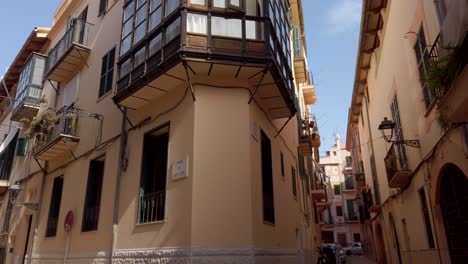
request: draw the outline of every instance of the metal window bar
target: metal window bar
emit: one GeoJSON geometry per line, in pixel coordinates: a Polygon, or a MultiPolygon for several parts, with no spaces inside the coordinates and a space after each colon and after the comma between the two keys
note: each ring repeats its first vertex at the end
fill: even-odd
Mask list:
{"type": "Polygon", "coordinates": [[[143,194],[140,198],[139,223],[148,223],[158,221],[163,221],[165,217],[165,210],[166,190],[162,190],[164,191],[160,191],[144,195],[143,194]]]}

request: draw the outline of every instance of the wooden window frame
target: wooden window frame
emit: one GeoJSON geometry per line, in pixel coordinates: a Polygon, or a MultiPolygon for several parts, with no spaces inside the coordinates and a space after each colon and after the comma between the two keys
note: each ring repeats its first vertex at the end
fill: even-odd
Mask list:
{"type": "Polygon", "coordinates": [[[109,1],[110,0],[100,0],[99,4],[98,17],[106,14],[109,1]]]}
{"type": "Polygon", "coordinates": [[[116,47],[114,47],[106,53],[102,58],[101,72],[100,79],[100,84],[98,98],[100,98],[105,95],[110,91],[112,91],[113,87],[113,79],[115,66],[116,54],[116,47]],[[109,85],[108,80],[109,82],[109,74],[111,77],[110,76],[111,80],[110,87],[109,85]],[[104,77],[104,86],[102,86],[102,81],[104,77]],[[111,62],[110,58],[114,58],[111,62]]]}

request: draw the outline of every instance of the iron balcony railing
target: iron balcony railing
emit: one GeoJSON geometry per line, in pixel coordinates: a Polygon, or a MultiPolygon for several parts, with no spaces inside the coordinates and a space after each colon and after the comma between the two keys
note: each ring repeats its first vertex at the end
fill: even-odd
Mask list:
{"type": "Polygon", "coordinates": [[[164,190],[148,194],[142,195],[140,198],[139,219],[139,223],[148,223],[158,221],[163,221],[165,216],[165,209],[166,191],[164,190]]]}
{"type": "Polygon", "coordinates": [[[390,183],[395,175],[396,175],[396,173],[404,171],[408,171],[407,165],[405,160],[402,156],[398,150],[397,145],[397,143],[393,143],[390,148],[384,160],[385,165],[387,174],[388,182],[390,183]]]}
{"type": "Polygon", "coordinates": [[[61,136],[77,137],[78,124],[79,120],[79,110],[74,107],[67,106],[60,109],[57,113],[58,118],[59,116],[59,121],[50,137],[49,136],[49,141],[52,141],[61,136]]]}
{"type": "Polygon", "coordinates": [[[92,33],[93,25],[78,19],[74,19],[70,22],[70,26],[67,30],[64,35],[50,51],[48,55],[45,72],[47,77],[49,72],[53,69],[65,54],[75,45],[80,45],[85,47],[89,47],[92,33]]]}
{"type": "Polygon", "coordinates": [[[99,217],[100,207],[101,206],[91,206],[93,207],[89,207],[85,208],[84,212],[83,219],[82,231],[86,231],[97,230],[99,217]]]}

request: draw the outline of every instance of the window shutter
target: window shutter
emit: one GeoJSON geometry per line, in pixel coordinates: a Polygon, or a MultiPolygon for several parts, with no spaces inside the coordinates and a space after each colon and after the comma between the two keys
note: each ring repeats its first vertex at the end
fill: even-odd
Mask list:
{"type": "Polygon", "coordinates": [[[18,141],[17,145],[16,154],[18,156],[25,156],[27,147],[27,139],[25,138],[19,138],[18,141]]]}

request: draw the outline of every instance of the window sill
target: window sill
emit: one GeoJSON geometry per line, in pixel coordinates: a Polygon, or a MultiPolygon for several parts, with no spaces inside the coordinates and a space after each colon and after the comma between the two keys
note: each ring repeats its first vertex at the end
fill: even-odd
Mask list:
{"type": "Polygon", "coordinates": [[[112,93],[113,89],[111,89],[105,93],[101,96],[97,98],[96,103],[100,103],[102,101],[106,98],[112,93]]]}
{"type": "Polygon", "coordinates": [[[157,221],[145,223],[137,223],[136,225],[137,227],[142,226],[157,225],[164,224],[168,221],[166,220],[159,220],[161,221],[157,221]]]}
{"type": "Polygon", "coordinates": [[[268,226],[275,227],[275,224],[264,220],[263,223],[263,224],[268,226]]]}

